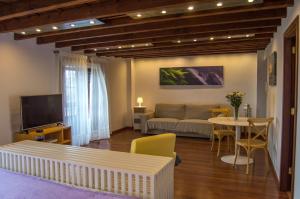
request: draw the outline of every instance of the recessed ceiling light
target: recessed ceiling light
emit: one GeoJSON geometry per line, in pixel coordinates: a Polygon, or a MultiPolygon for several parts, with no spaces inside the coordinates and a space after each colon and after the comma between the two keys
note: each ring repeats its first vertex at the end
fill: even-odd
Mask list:
{"type": "Polygon", "coordinates": [[[96,47],[95,49],[92,50],[97,51],[96,47]]]}
{"type": "Polygon", "coordinates": [[[71,27],[75,27],[75,24],[70,24],[71,27]]]}
{"type": "Polygon", "coordinates": [[[36,27],[36,32],[41,32],[41,29],[37,28],[36,27]]]}
{"type": "Polygon", "coordinates": [[[107,47],[106,50],[107,50],[111,49],[107,47]]]}
{"type": "Polygon", "coordinates": [[[227,36],[228,40],[229,39],[233,38],[231,36],[227,36]]]}
{"type": "Polygon", "coordinates": [[[197,39],[192,40],[195,42],[197,42],[197,39]]]}
{"type": "Polygon", "coordinates": [[[189,10],[191,11],[194,10],[194,6],[189,6],[188,9],[189,10]]]}
{"type": "Polygon", "coordinates": [[[214,41],[214,37],[210,37],[211,42],[213,39],[214,41]]]}
{"type": "Polygon", "coordinates": [[[132,48],[136,47],[134,46],[136,45],[131,45],[132,48]]]}
{"type": "Polygon", "coordinates": [[[122,49],[122,46],[117,47],[120,49],[122,49]]]}
{"type": "Polygon", "coordinates": [[[138,13],[136,16],[140,18],[141,16],[142,18],[142,14],[138,13]]]}
{"type": "Polygon", "coordinates": [[[166,14],[168,12],[166,10],[162,10],[161,12],[162,14],[166,14]]]}
{"type": "Polygon", "coordinates": [[[145,46],[149,46],[148,42],[146,45],[145,43],[145,46]]]}
{"type": "Polygon", "coordinates": [[[57,30],[59,28],[56,26],[52,26],[53,31],[54,30],[57,30]]]}
{"type": "Polygon", "coordinates": [[[20,33],[23,35],[26,35],[26,32],[24,31],[20,33]]]}
{"type": "Polygon", "coordinates": [[[223,5],[223,3],[222,2],[218,2],[217,5],[217,7],[222,7],[223,5]]]}
{"type": "Polygon", "coordinates": [[[248,35],[247,33],[246,37],[250,37],[249,33],[248,35]]]}
{"type": "Polygon", "coordinates": [[[254,2],[254,0],[248,0],[249,4],[250,3],[254,2]]]}
{"type": "Polygon", "coordinates": [[[95,21],[94,20],[90,20],[89,24],[90,23],[91,24],[95,24],[95,21]]]}
{"type": "Polygon", "coordinates": [[[181,43],[181,40],[177,40],[177,43],[181,43]]]}

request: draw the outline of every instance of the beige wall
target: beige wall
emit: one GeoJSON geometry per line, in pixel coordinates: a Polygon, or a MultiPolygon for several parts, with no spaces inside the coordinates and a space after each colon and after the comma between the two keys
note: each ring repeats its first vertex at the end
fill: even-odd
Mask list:
{"type": "Polygon", "coordinates": [[[225,97],[226,94],[235,90],[238,90],[246,93],[244,103],[249,103],[253,109],[253,112],[256,112],[256,90],[257,81],[256,77],[257,67],[257,54],[233,54],[231,55],[220,55],[204,56],[182,57],[168,58],[146,59],[139,59],[134,61],[134,66],[135,74],[134,78],[135,82],[135,99],[139,96],[144,97],[144,104],[150,108],[153,109],[156,103],[183,103],[206,104],[222,103],[223,104],[227,103],[225,97]],[[164,88],[159,86],[159,67],[180,67],[182,66],[224,66],[224,86],[220,88],[210,88],[198,86],[181,87],[173,88],[164,88]]]}
{"type": "MultiPolygon", "coordinates": [[[[288,27],[293,21],[300,13],[300,1],[295,1],[294,7],[288,9],[288,13],[287,18],[282,20],[282,26],[279,27],[277,32],[274,36],[274,38],[271,43],[267,48],[265,52],[265,57],[269,56],[272,52],[277,51],[277,86],[268,87],[268,94],[267,111],[268,115],[275,118],[273,125],[272,132],[270,138],[270,154],[278,176],[279,176],[280,172],[281,145],[282,131],[282,126],[283,86],[283,62],[284,64],[283,55],[283,35],[285,31],[288,27]]],[[[300,129],[300,125],[298,125],[300,122],[300,109],[298,109],[297,133],[296,142],[296,161],[295,186],[295,198],[300,198],[300,172],[299,168],[300,164],[300,134],[299,136],[300,129]]],[[[300,86],[298,81],[298,93],[300,93],[300,86]]],[[[300,99],[298,96],[298,107],[300,106],[300,99]]],[[[300,60],[299,53],[298,55],[298,60],[300,60]]],[[[300,69],[298,75],[300,77],[300,69]]]]}
{"type": "Polygon", "coordinates": [[[53,47],[47,45],[37,46],[35,40],[17,41],[19,42],[13,40],[13,34],[1,34],[0,37],[0,108],[0,144],[11,143],[13,132],[20,130],[20,104],[19,97],[22,95],[31,95],[50,94],[58,92],[58,71],[55,65],[55,59],[52,51],[53,47]]]}
{"type": "Polygon", "coordinates": [[[102,59],[105,73],[108,91],[109,102],[110,116],[110,124],[111,132],[131,125],[131,116],[130,105],[131,101],[130,76],[130,60],[121,59],[115,58],[110,58],[108,59],[102,59]]]}

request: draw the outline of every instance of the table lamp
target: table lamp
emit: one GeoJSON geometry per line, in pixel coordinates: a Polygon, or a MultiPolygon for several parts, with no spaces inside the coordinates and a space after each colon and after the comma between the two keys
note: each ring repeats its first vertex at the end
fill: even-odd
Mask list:
{"type": "Polygon", "coordinates": [[[142,97],[138,97],[137,100],[138,105],[139,103],[139,107],[141,107],[143,102],[143,98],[142,97]]]}

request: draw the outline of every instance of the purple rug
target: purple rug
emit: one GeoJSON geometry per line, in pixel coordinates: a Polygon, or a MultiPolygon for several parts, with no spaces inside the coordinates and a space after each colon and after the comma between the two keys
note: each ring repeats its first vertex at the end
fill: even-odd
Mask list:
{"type": "Polygon", "coordinates": [[[30,176],[26,176],[21,174],[17,174],[0,168],[0,199],[132,199],[132,197],[116,195],[116,194],[96,192],[75,188],[59,184],[49,181],[30,176]]]}

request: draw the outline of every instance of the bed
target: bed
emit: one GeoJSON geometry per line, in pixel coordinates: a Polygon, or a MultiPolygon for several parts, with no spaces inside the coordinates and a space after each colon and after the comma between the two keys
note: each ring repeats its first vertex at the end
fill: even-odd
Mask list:
{"type": "Polygon", "coordinates": [[[46,183],[54,182],[69,186],[92,191],[107,192],[125,196],[141,198],[166,199],[173,198],[174,186],[174,159],[172,158],[120,152],[63,145],[32,141],[22,141],[16,143],[0,146],[0,167],[9,171],[29,176],[34,176],[46,180],[46,183]]]}

